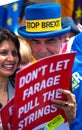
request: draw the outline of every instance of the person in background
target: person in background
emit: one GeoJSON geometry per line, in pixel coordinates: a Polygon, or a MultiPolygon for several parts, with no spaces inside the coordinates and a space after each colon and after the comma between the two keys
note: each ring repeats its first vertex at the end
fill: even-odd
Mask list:
{"type": "Polygon", "coordinates": [[[18,24],[19,26],[24,25],[25,25],[25,15],[24,10],[25,12],[25,7],[29,6],[30,5],[36,4],[36,2],[34,1],[24,0],[24,2],[21,8],[20,14],[18,18],[18,24]]]}
{"type": "MultiPolygon", "coordinates": [[[[14,75],[15,77],[16,70],[20,61],[20,56],[19,49],[20,45],[19,41],[17,37],[14,33],[9,30],[5,28],[0,28],[0,109],[13,97],[15,89],[14,88],[14,83],[13,85],[14,79],[14,75]]],[[[0,120],[0,129],[2,129],[2,125],[0,120]]]]}
{"type": "Polygon", "coordinates": [[[21,37],[18,37],[20,44],[20,54],[21,58],[20,63],[18,66],[18,69],[22,69],[28,65],[29,65],[34,62],[34,58],[33,58],[31,49],[29,45],[25,39],[21,37]]]}
{"type": "Polygon", "coordinates": [[[77,25],[78,30],[81,32],[82,32],[82,26],[79,22],[77,25]]]}
{"type": "Polygon", "coordinates": [[[76,97],[76,104],[77,102],[76,108],[77,106],[76,111],[77,109],[76,113],[76,117],[71,124],[70,127],[71,130],[82,130],[82,121],[81,123],[82,117],[82,32],[80,32],[75,38],[72,45],[71,50],[71,52],[75,51],[77,52],[75,58],[73,67],[72,72],[72,90],[76,97]]]}
{"type": "MultiPolygon", "coordinates": [[[[20,35],[28,40],[29,43],[32,50],[32,53],[36,60],[38,60],[48,56],[60,54],[61,52],[62,45],[61,36],[69,32],[71,28],[70,26],[66,26],[66,27],[61,26],[61,15],[60,17],[61,11],[61,6],[60,4],[52,3],[46,4],[37,4],[26,7],[25,12],[26,24],[24,26],[20,26],[18,29],[18,31],[19,35],[20,35]],[[42,25],[43,23],[44,25],[39,27],[39,25],[42,25]],[[53,24],[50,24],[51,23],[53,24]]],[[[62,88],[61,92],[67,96],[67,101],[63,101],[57,100],[56,99],[53,101],[56,107],[57,107],[64,110],[64,111],[69,123],[75,118],[76,114],[76,103],[75,96],[68,90],[63,90],[62,88]]]]}
{"type": "Polygon", "coordinates": [[[65,26],[71,26],[71,30],[66,34],[62,36],[61,35],[62,45],[62,53],[69,52],[71,48],[71,45],[73,42],[74,37],[80,32],[77,27],[77,26],[74,21],[71,17],[64,17],[66,18],[62,18],[62,25],[65,26]]]}
{"type": "MultiPolygon", "coordinates": [[[[20,42],[20,54],[21,54],[21,61],[19,66],[19,68],[21,68],[27,65],[28,64],[33,62],[35,62],[35,58],[32,56],[31,48],[30,48],[29,44],[25,38],[21,37],[18,36],[18,38],[20,42]],[[26,49],[24,50],[24,48],[26,49]],[[25,48],[26,45],[26,48],[25,48]],[[25,54],[26,51],[26,54],[25,54]],[[24,58],[26,58],[24,59],[24,58]],[[26,40],[26,41],[25,40],[26,40]],[[24,43],[23,43],[24,42],[24,43]],[[24,46],[24,47],[23,46],[24,46]],[[27,60],[27,61],[26,60],[27,60]]],[[[28,0],[24,0],[23,6],[22,4],[21,11],[20,11],[20,14],[18,18],[18,24],[19,26],[25,25],[25,8],[30,5],[36,4],[36,2],[35,1],[28,1],[28,0]]]]}

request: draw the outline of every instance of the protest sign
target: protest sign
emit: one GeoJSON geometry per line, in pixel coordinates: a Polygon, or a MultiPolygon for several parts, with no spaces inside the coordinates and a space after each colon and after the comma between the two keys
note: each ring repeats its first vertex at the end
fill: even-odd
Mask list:
{"type": "Polygon", "coordinates": [[[76,53],[69,53],[67,54],[59,55],[55,56],[51,56],[38,61],[32,65],[18,72],[16,76],[16,89],[15,93],[14,106],[12,122],[12,130],[16,129],[17,130],[28,130],[26,129],[33,130],[41,129],[50,130],[55,129],[55,128],[60,126],[60,124],[67,122],[64,112],[61,110],[56,108],[51,102],[52,98],[53,99],[67,100],[65,96],[61,94],[60,90],[63,89],[69,89],[71,76],[72,67],[75,54],[76,53]]]}
{"type": "Polygon", "coordinates": [[[68,125],[67,120],[63,111],[59,109],[58,109],[52,104],[51,100],[56,99],[54,98],[61,100],[66,100],[66,96],[62,95],[60,90],[63,88],[68,90],[70,85],[71,73],[75,53],[70,53],[68,54],[59,55],[55,56],[51,56],[43,59],[33,64],[18,72],[16,76],[16,83],[15,88],[16,88],[14,100],[13,98],[2,110],[2,117],[4,118],[4,116],[5,114],[7,118],[6,119],[2,119],[4,123],[3,122],[5,129],[10,128],[10,129],[7,130],[11,130],[11,125],[12,123],[12,130],[28,130],[26,129],[33,130],[59,130],[61,126],[61,130],[65,129],[68,130],[69,130],[69,126],[68,125]],[[13,114],[12,112],[12,107],[13,108],[13,114]],[[10,113],[9,111],[10,109],[10,113]]]}
{"type": "Polygon", "coordinates": [[[12,118],[13,108],[14,100],[14,96],[1,110],[1,117],[3,128],[3,130],[12,130],[12,118]]]}

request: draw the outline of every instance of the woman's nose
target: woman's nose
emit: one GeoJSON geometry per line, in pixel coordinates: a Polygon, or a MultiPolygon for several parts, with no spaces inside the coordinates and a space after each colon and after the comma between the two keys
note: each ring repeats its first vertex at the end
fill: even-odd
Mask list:
{"type": "Polygon", "coordinates": [[[8,55],[8,60],[13,61],[14,58],[12,54],[10,52],[8,55]]]}

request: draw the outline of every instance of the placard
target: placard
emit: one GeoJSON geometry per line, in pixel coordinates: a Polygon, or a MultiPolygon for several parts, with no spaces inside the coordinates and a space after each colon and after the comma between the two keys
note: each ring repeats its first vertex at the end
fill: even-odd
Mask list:
{"type": "Polygon", "coordinates": [[[14,96],[1,110],[1,121],[2,119],[3,130],[12,130],[12,120],[13,108],[14,100],[14,96]]]}
{"type": "Polygon", "coordinates": [[[69,54],[64,54],[60,55],[52,56],[42,59],[18,72],[16,76],[16,82],[15,89],[16,87],[14,102],[13,114],[12,121],[12,130],[52,130],[56,129],[58,130],[60,127],[61,125],[61,130],[65,129],[68,130],[69,128],[67,120],[63,111],[55,107],[55,105],[50,101],[54,99],[66,100],[66,96],[62,95],[61,93],[61,89],[64,89],[69,90],[70,88],[70,84],[72,68],[74,59],[75,53],[67,53],[69,54]]]}

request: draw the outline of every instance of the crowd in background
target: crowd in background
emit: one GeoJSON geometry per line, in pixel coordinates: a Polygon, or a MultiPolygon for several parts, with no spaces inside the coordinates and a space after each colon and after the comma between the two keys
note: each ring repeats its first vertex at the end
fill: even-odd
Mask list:
{"type": "MultiPolygon", "coordinates": [[[[0,26],[6,27],[12,30],[12,31],[16,31],[16,29],[18,26],[17,19],[19,16],[22,4],[24,3],[22,2],[26,0],[20,0],[16,2],[15,2],[2,6],[0,6],[0,10],[1,14],[0,12],[1,17],[0,22],[0,26]]],[[[65,0],[27,0],[29,1],[33,1],[37,3],[46,3],[53,2],[60,3],[62,6],[62,10],[61,14],[62,12],[62,17],[69,17],[73,18],[74,21],[77,25],[78,23],[82,24],[82,1],[80,0],[69,0],[69,2],[68,2],[65,0]]]]}

